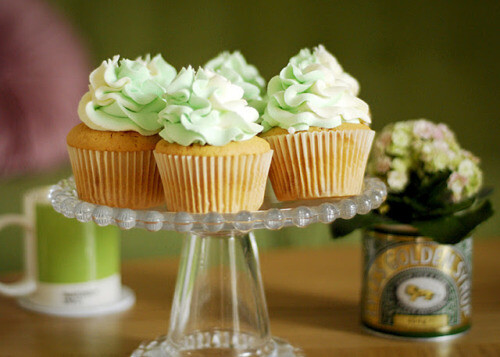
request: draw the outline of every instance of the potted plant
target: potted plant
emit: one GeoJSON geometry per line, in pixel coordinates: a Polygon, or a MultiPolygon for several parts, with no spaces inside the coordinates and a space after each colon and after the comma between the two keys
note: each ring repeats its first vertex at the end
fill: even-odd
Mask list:
{"type": "Polygon", "coordinates": [[[491,190],[482,188],[482,172],[479,167],[479,159],[460,147],[453,133],[447,126],[422,119],[397,122],[386,126],[376,138],[368,167],[368,174],[378,177],[385,181],[388,191],[387,199],[379,209],[347,221],[338,220],[331,226],[334,237],[343,236],[359,228],[363,228],[364,269],[362,295],[362,321],[369,328],[379,332],[408,337],[423,338],[457,335],[470,328],[470,301],[472,242],[471,231],[494,213],[491,204],[487,197],[491,190]]]}

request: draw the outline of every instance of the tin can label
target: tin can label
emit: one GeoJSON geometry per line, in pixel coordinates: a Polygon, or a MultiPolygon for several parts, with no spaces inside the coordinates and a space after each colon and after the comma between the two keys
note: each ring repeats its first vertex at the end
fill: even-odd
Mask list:
{"type": "Polygon", "coordinates": [[[469,328],[471,312],[472,238],[468,238],[454,245],[443,245],[426,238],[401,236],[371,231],[367,231],[363,237],[364,260],[364,270],[362,294],[362,320],[365,325],[379,331],[409,337],[435,337],[458,333],[469,328]]]}

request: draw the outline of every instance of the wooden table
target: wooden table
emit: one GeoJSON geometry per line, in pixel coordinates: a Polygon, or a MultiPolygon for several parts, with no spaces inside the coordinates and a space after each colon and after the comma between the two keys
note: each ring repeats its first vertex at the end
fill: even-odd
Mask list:
{"type": "MultiPolygon", "coordinates": [[[[359,322],[359,296],[361,272],[361,252],[358,246],[339,246],[308,250],[284,250],[265,253],[260,256],[273,334],[286,339],[305,350],[306,356],[500,356],[500,240],[476,241],[474,258],[473,305],[473,328],[466,336],[447,342],[411,342],[387,339],[373,336],[364,331],[359,322]]],[[[94,318],[74,319],[45,316],[22,310],[13,299],[0,298],[0,356],[59,356],[76,357],[99,356],[126,356],[145,339],[151,339],[166,332],[178,261],[174,259],[132,261],[123,263],[123,281],[136,292],[137,300],[135,307],[124,313],[94,318]]]]}

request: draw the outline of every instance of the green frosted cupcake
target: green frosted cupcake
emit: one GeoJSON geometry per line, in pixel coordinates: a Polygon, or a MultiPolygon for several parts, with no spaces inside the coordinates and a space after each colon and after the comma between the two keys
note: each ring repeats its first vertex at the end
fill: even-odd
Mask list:
{"type": "Polygon", "coordinates": [[[321,45],[312,50],[304,49],[294,56],[280,73],[271,79],[268,85],[268,101],[261,123],[264,127],[264,132],[260,135],[269,142],[274,153],[269,176],[276,196],[281,201],[357,195],[361,192],[365,168],[374,134],[368,125],[371,121],[368,105],[357,97],[359,86],[357,81],[344,71],[335,58],[321,45]]]}
{"type": "Polygon", "coordinates": [[[167,103],[166,107],[159,115],[165,128],[158,134],[162,137],[155,149],[155,156],[164,185],[166,205],[169,210],[199,213],[215,212],[234,213],[242,210],[255,211],[262,205],[265,186],[272,157],[272,152],[267,142],[256,135],[264,129],[256,122],[259,116],[257,110],[249,106],[244,97],[243,88],[232,83],[226,78],[212,71],[201,68],[196,71],[191,67],[182,69],[169,87],[165,96],[167,103]]]}
{"type": "Polygon", "coordinates": [[[153,154],[153,149],[160,138],[157,134],[163,127],[158,121],[158,114],[166,105],[163,95],[176,74],[176,70],[159,55],[152,58],[148,56],[134,60],[120,59],[118,55],[104,62],[90,74],[89,90],[82,98],[79,105],[78,113],[82,123],[71,130],[67,138],[68,151],[73,170],[78,195],[82,200],[103,205],[141,209],[161,205],[164,201],[162,185],[153,154]]]}

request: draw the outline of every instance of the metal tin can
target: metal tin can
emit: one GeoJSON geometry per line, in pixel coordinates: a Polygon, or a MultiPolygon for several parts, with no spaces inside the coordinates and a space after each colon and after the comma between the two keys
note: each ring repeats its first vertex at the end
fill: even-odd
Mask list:
{"type": "Polygon", "coordinates": [[[431,339],[457,336],[470,328],[471,314],[472,241],[471,236],[454,245],[440,244],[428,238],[419,236],[412,227],[402,226],[394,228],[385,226],[365,231],[363,238],[364,262],[361,307],[362,321],[365,326],[376,332],[408,338],[422,338],[431,339]]]}

